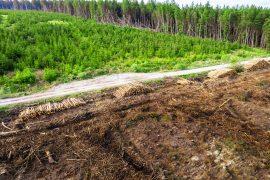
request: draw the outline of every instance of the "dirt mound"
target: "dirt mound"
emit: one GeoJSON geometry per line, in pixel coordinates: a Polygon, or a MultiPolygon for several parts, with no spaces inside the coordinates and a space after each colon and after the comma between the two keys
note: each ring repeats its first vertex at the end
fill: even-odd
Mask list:
{"type": "Polygon", "coordinates": [[[270,68],[270,64],[267,60],[263,59],[257,59],[259,60],[252,61],[244,66],[244,68],[248,71],[255,71],[265,69],[270,68]]]}
{"type": "MultiPolygon", "coordinates": [[[[247,73],[232,79],[206,80],[202,82],[191,83],[186,85],[177,84],[177,79],[168,79],[164,82],[150,85],[152,92],[117,98],[112,95],[114,91],[110,90],[99,95],[90,95],[84,97],[86,104],[54,113],[49,115],[45,114],[36,118],[28,119],[23,129],[11,131],[4,127],[0,127],[0,168],[0,178],[13,179],[17,178],[30,179],[44,178],[49,179],[107,179],[156,179],[248,179],[253,178],[268,179],[270,174],[270,124],[269,120],[270,116],[270,70],[247,73]]],[[[4,124],[10,128],[19,114],[13,112],[11,121],[4,124]]]]}
{"type": "Polygon", "coordinates": [[[182,85],[187,85],[192,83],[193,82],[184,78],[180,78],[177,80],[177,84],[182,85]]]}
{"type": "Polygon", "coordinates": [[[233,76],[237,74],[235,70],[233,69],[228,68],[220,70],[215,70],[208,73],[208,77],[211,78],[220,78],[229,77],[233,76]]]}
{"type": "Polygon", "coordinates": [[[151,88],[144,84],[137,82],[135,83],[131,83],[127,85],[120,87],[114,92],[114,96],[118,98],[121,98],[131,96],[143,94],[144,94],[154,91],[151,88]]]}

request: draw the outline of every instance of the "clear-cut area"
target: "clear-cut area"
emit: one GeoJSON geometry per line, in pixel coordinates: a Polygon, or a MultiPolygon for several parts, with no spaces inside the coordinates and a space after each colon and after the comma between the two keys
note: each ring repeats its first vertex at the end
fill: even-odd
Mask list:
{"type": "Polygon", "coordinates": [[[71,99],[52,105],[39,105],[17,108],[0,113],[1,124],[0,129],[0,179],[14,179],[18,178],[27,179],[39,178],[52,179],[103,179],[109,177],[113,179],[171,179],[184,177],[188,179],[229,179],[233,178],[246,179],[254,178],[263,179],[269,178],[270,172],[269,164],[270,134],[270,115],[270,70],[266,70],[242,73],[234,78],[202,79],[190,79],[191,83],[183,85],[178,83],[179,78],[168,78],[163,81],[149,83],[110,89],[99,93],[91,93],[78,99],[71,99]],[[19,116],[29,108],[31,108],[31,116],[19,116]],[[70,105],[62,109],[52,109],[48,111],[50,107],[61,106],[65,104],[70,105]],[[132,93],[119,93],[126,95],[115,97],[115,93],[125,92],[133,88],[132,93]],[[146,88],[151,88],[151,91],[140,91],[146,88]]]}

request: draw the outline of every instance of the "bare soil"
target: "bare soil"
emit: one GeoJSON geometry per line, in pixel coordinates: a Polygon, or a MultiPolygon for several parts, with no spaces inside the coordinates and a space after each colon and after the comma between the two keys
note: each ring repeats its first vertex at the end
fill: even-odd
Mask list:
{"type": "Polygon", "coordinates": [[[263,179],[270,179],[270,70],[245,73],[233,78],[212,79],[195,79],[193,83],[182,85],[177,83],[177,79],[167,79],[163,82],[151,83],[152,92],[120,98],[114,97],[114,89],[98,94],[93,94],[83,97],[85,105],[26,120],[18,126],[13,125],[18,118],[20,109],[16,109],[1,115],[4,126],[0,126],[0,175],[0,179],[35,179],[39,178],[46,179],[155,179],[231,179],[249,179],[253,177],[263,179]]]}

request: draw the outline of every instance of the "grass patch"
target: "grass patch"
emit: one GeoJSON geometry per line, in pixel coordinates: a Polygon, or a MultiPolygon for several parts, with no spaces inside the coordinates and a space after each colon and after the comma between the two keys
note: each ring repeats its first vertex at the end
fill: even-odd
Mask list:
{"type": "Polygon", "coordinates": [[[198,73],[190,74],[179,76],[180,77],[187,79],[202,79],[207,77],[208,73],[209,72],[201,72],[203,73],[198,73]]]}

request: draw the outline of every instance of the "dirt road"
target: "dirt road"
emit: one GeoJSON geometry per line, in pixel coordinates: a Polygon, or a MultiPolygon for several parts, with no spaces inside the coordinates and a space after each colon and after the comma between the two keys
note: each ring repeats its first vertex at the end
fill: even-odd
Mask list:
{"type": "MultiPolygon", "coordinates": [[[[78,93],[102,89],[107,88],[115,87],[134,82],[138,81],[142,81],[153,80],[168,77],[178,76],[183,75],[199,73],[205,72],[213,70],[223,69],[232,66],[229,64],[218,65],[188,70],[183,70],[171,72],[167,72],[145,73],[128,73],[108,75],[98,77],[93,79],[77,81],[72,82],[58,85],[44,92],[34,94],[20,97],[13,98],[9,98],[0,100],[0,106],[14,105],[15,104],[32,102],[40,100],[63,96],[78,93]]],[[[251,61],[245,61],[240,64],[245,64],[251,61]]]]}

